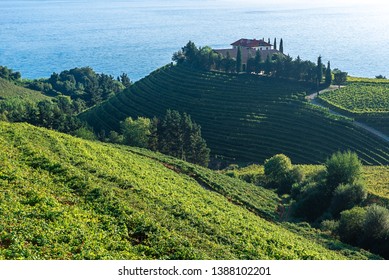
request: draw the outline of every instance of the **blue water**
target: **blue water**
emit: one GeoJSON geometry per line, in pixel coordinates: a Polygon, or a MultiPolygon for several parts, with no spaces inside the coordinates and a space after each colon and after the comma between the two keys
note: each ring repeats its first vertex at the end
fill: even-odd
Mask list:
{"type": "Polygon", "coordinates": [[[119,1],[90,0],[76,1],[67,0],[57,1],[14,1],[0,0],[0,64],[21,72],[24,78],[32,78],[47,77],[52,73],[76,67],[90,66],[98,72],[102,72],[116,76],[124,72],[128,74],[132,80],[138,80],[157,68],[170,62],[172,54],[190,40],[201,46],[208,45],[214,48],[228,47],[230,43],[242,37],[253,38],[271,37],[271,43],[276,36],[278,41],[282,36],[284,43],[284,51],[292,56],[315,61],[320,54],[324,62],[331,61],[332,68],[339,68],[355,76],[373,77],[379,74],[389,76],[389,24],[387,19],[388,11],[379,7],[360,7],[313,9],[271,8],[264,6],[248,6],[234,7],[214,1],[185,1],[181,0],[165,1],[148,0],[140,1],[123,0],[119,1]]]}

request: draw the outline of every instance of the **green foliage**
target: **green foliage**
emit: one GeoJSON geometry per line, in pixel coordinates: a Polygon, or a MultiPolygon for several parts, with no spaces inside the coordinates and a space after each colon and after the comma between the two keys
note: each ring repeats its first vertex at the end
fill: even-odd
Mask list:
{"type": "Polygon", "coordinates": [[[0,102],[0,114],[4,121],[15,122],[27,122],[35,125],[57,130],[63,132],[71,132],[79,129],[82,125],[81,121],[75,116],[67,114],[67,110],[71,110],[71,105],[67,108],[66,101],[59,99],[54,99],[53,101],[45,99],[41,101],[37,102],[26,101],[15,99],[0,102]]]}
{"type": "Polygon", "coordinates": [[[210,151],[207,147],[205,140],[201,137],[201,127],[191,120],[191,117],[185,113],[181,114],[177,111],[168,109],[163,119],[159,122],[157,127],[158,141],[158,150],[163,153],[172,156],[205,166],[207,166],[209,161],[209,155],[210,151]]]}
{"type": "Polygon", "coordinates": [[[375,253],[379,254],[385,258],[389,258],[389,247],[387,241],[389,237],[389,211],[387,208],[377,205],[372,205],[365,208],[356,207],[350,210],[345,211],[341,213],[338,232],[341,239],[344,241],[354,245],[360,246],[363,248],[368,249],[375,253]]]}
{"type": "Polygon", "coordinates": [[[358,244],[363,235],[364,224],[364,220],[366,215],[366,209],[359,207],[354,207],[354,208],[342,212],[340,217],[339,224],[338,232],[340,237],[342,241],[352,244],[358,244]]]}
{"type": "Polygon", "coordinates": [[[274,186],[278,189],[280,193],[287,193],[293,183],[291,179],[292,164],[290,158],[289,158],[283,154],[279,154],[267,159],[264,163],[264,172],[269,183],[274,186]]]}
{"type": "Polygon", "coordinates": [[[19,72],[15,72],[11,69],[10,69],[5,66],[1,66],[0,64],[0,79],[3,79],[11,81],[17,81],[21,79],[21,73],[19,72]]]}
{"type": "Polygon", "coordinates": [[[9,101],[17,101],[22,102],[20,101],[29,102],[38,102],[44,100],[50,100],[51,98],[39,92],[25,88],[21,86],[15,84],[14,82],[10,81],[0,78],[0,102],[9,101]]]}
{"type": "Polygon", "coordinates": [[[62,94],[70,97],[74,100],[82,100],[89,107],[97,104],[122,91],[124,87],[130,86],[130,82],[128,78],[124,73],[119,80],[123,81],[125,85],[110,75],[96,73],[91,67],[83,67],[63,71],[59,74],[55,73],[52,74],[49,79],[35,80],[28,84],[31,89],[43,91],[45,93],[51,95],[57,95],[62,94]]]}
{"type": "Polygon", "coordinates": [[[325,83],[327,86],[331,85],[332,81],[332,73],[330,65],[330,61],[328,61],[328,62],[325,74],[325,83]]]}
{"type": "Polygon", "coordinates": [[[334,76],[334,83],[340,87],[341,85],[345,84],[347,80],[347,76],[348,74],[347,72],[343,72],[337,69],[336,68],[333,72],[334,76]]]}
{"type": "Polygon", "coordinates": [[[307,259],[341,259],[348,258],[340,252],[332,251],[273,222],[278,199],[272,192],[182,161],[140,149],[87,141],[26,124],[12,124],[1,122],[0,127],[0,142],[3,148],[0,152],[0,203],[1,207],[0,232],[0,258],[5,259],[307,259]]]}
{"type": "Polygon", "coordinates": [[[239,46],[237,51],[236,66],[236,70],[238,73],[242,72],[242,56],[241,49],[239,46]]]}
{"type": "Polygon", "coordinates": [[[334,154],[327,160],[325,164],[327,172],[327,184],[330,189],[333,190],[341,184],[352,184],[359,180],[361,174],[362,168],[362,164],[359,159],[357,154],[350,151],[345,152],[338,152],[334,154]]]}
{"type": "Polygon", "coordinates": [[[148,146],[149,138],[151,131],[151,120],[143,117],[139,117],[134,121],[131,117],[127,117],[121,124],[123,137],[124,137],[124,144],[138,147],[145,148],[148,146]]]}
{"type": "Polygon", "coordinates": [[[77,137],[88,140],[97,140],[97,138],[94,132],[90,128],[84,127],[80,127],[79,129],[75,130],[72,134],[77,137]]]}
{"type": "Polygon", "coordinates": [[[279,48],[279,50],[282,54],[284,52],[283,47],[283,39],[281,37],[279,48]]]}
{"type": "Polygon", "coordinates": [[[387,144],[361,129],[357,128],[348,120],[335,117],[328,112],[306,102],[304,97],[309,88],[305,84],[255,75],[240,75],[216,72],[200,71],[182,66],[167,66],[152,73],[147,77],[137,82],[129,89],[106,102],[80,115],[81,119],[86,121],[97,131],[120,131],[119,123],[129,116],[134,118],[138,116],[162,118],[168,109],[186,112],[202,129],[202,135],[213,154],[221,156],[229,163],[237,162],[243,164],[251,162],[262,162],[273,155],[281,153],[287,154],[295,164],[306,163],[316,164],[323,163],[333,152],[349,149],[356,152],[365,165],[384,165],[389,163],[389,148],[387,144]]]}
{"type": "Polygon", "coordinates": [[[342,184],[337,187],[334,192],[331,203],[330,210],[333,216],[337,218],[341,211],[350,209],[357,205],[361,204],[367,197],[367,193],[366,188],[362,182],[357,182],[353,184],[342,184]]]}
{"type": "Polygon", "coordinates": [[[316,75],[318,83],[320,84],[323,78],[323,66],[321,56],[318,57],[318,58],[316,70],[316,75]]]}
{"type": "Polygon", "coordinates": [[[320,98],[335,106],[353,113],[389,113],[389,88],[386,84],[372,83],[352,83],[338,90],[324,93],[320,98]]]}

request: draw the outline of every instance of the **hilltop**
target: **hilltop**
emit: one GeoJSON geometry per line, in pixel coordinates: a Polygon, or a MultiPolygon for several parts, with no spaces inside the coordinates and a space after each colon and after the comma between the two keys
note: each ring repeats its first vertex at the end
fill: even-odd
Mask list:
{"type": "Polygon", "coordinates": [[[278,222],[277,208],[280,200],[273,192],[209,170],[146,150],[83,140],[64,134],[25,124],[11,124],[0,121],[0,206],[0,259],[316,259],[375,258],[370,254],[326,238],[326,244],[319,241],[322,235],[305,230],[303,235],[297,227],[290,230],[278,222]],[[327,248],[338,248],[334,252],[327,248]]]}
{"type": "Polygon", "coordinates": [[[182,66],[173,66],[169,65],[155,71],[126,90],[103,103],[80,115],[81,119],[86,121],[98,132],[120,131],[120,122],[129,116],[161,117],[167,109],[173,109],[188,113],[202,128],[202,133],[214,156],[238,163],[261,162],[277,153],[284,153],[296,163],[321,163],[333,153],[339,150],[354,150],[366,165],[389,164],[389,148],[386,143],[367,132],[355,126],[349,119],[333,115],[326,110],[310,104],[304,98],[311,90],[310,86],[299,82],[247,74],[230,74],[211,71],[201,71],[182,66]]]}

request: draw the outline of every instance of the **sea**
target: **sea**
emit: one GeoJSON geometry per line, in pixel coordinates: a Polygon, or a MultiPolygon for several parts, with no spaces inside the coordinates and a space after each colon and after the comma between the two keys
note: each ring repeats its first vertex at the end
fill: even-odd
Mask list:
{"type": "Polygon", "coordinates": [[[320,54],[324,63],[331,62],[332,69],[338,68],[354,76],[367,77],[382,75],[389,77],[389,9],[373,3],[355,6],[350,5],[321,7],[315,6],[293,5],[293,1],[279,5],[268,5],[266,1],[246,1],[193,0],[189,1],[179,0],[166,1],[148,0],[137,1],[129,0],[43,0],[17,1],[0,0],[0,65],[22,72],[23,79],[47,78],[53,73],[77,67],[90,66],[97,72],[116,76],[126,72],[133,81],[139,80],[154,70],[171,62],[172,54],[177,51],[190,40],[199,46],[207,45],[213,48],[227,48],[235,41],[241,38],[270,38],[271,42],[283,40],[284,52],[295,58],[299,55],[302,59],[316,62],[320,54]]]}

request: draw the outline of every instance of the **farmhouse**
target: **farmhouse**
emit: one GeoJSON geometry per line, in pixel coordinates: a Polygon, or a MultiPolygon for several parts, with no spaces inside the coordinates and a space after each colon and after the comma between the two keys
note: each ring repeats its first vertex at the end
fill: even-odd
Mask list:
{"type": "Polygon", "coordinates": [[[261,55],[261,59],[264,60],[269,56],[271,58],[275,53],[282,53],[277,50],[277,46],[274,46],[268,42],[263,39],[258,40],[256,39],[245,39],[243,38],[231,44],[233,48],[227,49],[215,49],[214,51],[226,57],[228,52],[231,57],[236,59],[239,46],[240,47],[242,56],[242,60],[243,68],[245,68],[247,64],[247,60],[250,58],[254,58],[258,49],[261,55]]]}

